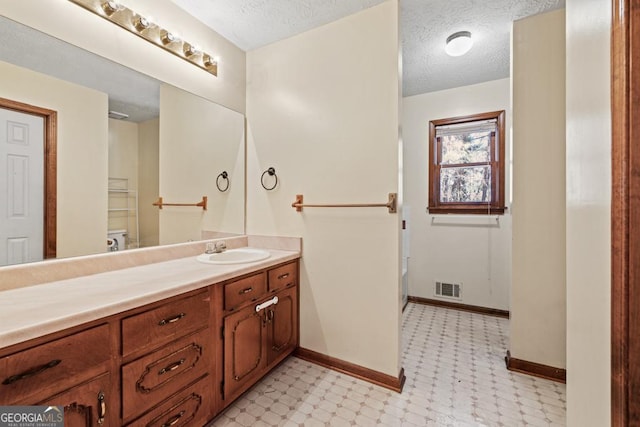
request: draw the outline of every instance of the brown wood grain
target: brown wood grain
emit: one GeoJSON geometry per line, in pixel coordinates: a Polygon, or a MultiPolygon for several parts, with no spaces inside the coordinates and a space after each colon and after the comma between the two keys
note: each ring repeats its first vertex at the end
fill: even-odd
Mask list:
{"type": "Polygon", "coordinates": [[[470,305],[447,301],[412,296],[408,296],[408,302],[418,303],[419,304],[437,306],[482,314],[505,318],[509,318],[510,314],[509,311],[491,308],[470,305]]]}
{"type": "Polygon", "coordinates": [[[638,65],[640,61],[640,3],[636,0],[612,0],[613,15],[611,40],[612,142],[612,211],[611,240],[612,283],[611,356],[612,391],[611,414],[612,426],[616,427],[640,425],[640,401],[637,397],[640,392],[640,287],[640,151],[639,143],[640,133],[640,69],[638,65]]]}
{"type": "Polygon", "coordinates": [[[404,368],[401,369],[397,378],[393,376],[342,360],[311,350],[302,347],[298,347],[293,355],[299,358],[325,367],[363,380],[397,392],[401,392],[403,388],[406,378],[404,374],[404,368]]]}
{"type": "Polygon", "coordinates": [[[517,372],[541,378],[552,380],[557,382],[566,383],[566,369],[553,367],[546,365],[511,357],[510,351],[506,352],[505,362],[508,370],[517,372]]]}
{"type": "Polygon", "coordinates": [[[460,214],[504,214],[506,209],[505,202],[505,110],[456,117],[429,121],[429,176],[428,189],[429,193],[428,210],[430,214],[449,214],[453,213],[460,214]],[[436,139],[436,126],[450,125],[490,119],[496,119],[498,132],[498,153],[491,156],[491,170],[498,173],[492,175],[491,183],[492,201],[487,207],[487,203],[440,203],[440,165],[441,159],[440,138],[436,139]],[[497,194],[497,199],[493,196],[497,194]]]}

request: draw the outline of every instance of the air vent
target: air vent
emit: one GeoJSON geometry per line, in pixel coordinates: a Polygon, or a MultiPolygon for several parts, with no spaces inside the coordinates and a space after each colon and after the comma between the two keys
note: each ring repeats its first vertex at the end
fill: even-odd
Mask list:
{"type": "Polygon", "coordinates": [[[109,111],[108,113],[108,117],[115,119],[122,120],[128,118],[129,116],[128,114],[115,111],[109,111]]]}
{"type": "Polygon", "coordinates": [[[437,281],[435,283],[435,295],[441,297],[451,298],[456,299],[461,299],[461,284],[441,282],[437,281]]]}

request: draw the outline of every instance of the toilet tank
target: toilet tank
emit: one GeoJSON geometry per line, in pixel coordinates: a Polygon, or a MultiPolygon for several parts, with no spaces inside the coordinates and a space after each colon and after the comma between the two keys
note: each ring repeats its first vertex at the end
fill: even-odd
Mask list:
{"type": "Polygon", "coordinates": [[[126,249],[126,242],[127,230],[123,229],[121,230],[109,230],[107,236],[107,243],[108,251],[118,251],[126,249]]]}

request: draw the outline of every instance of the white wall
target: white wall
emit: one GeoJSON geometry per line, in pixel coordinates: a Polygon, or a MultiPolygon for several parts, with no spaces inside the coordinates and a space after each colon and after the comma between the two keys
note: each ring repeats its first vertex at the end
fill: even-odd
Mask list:
{"type": "Polygon", "coordinates": [[[303,194],[307,203],[386,203],[388,193],[397,192],[399,187],[399,107],[400,101],[398,64],[399,50],[398,1],[390,1],[307,32],[247,53],[248,84],[247,91],[248,140],[247,195],[247,233],[254,234],[302,236],[304,245],[301,269],[301,345],[300,346],[397,377],[400,365],[400,305],[399,214],[389,214],[385,208],[335,209],[307,208],[300,214],[291,207],[296,194],[303,194]],[[281,182],[274,191],[265,191],[260,184],[260,175],[270,166],[274,166],[281,182]]]}
{"type": "MultiPolygon", "coordinates": [[[[244,212],[245,208],[244,189],[244,117],[238,113],[169,85],[161,85],[160,96],[159,170],[159,194],[166,203],[197,203],[206,195],[208,199],[207,211],[194,207],[164,207],[160,213],[159,244],[177,243],[200,239],[203,230],[244,234],[244,212]],[[216,177],[223,171],[228,171],[230,183],[228,191],[220,192],[216,186],[216,177]]],[[[222,189],[227,183],[220,181],[222,189]]]]}
{"type": "Polygon", "coordinates": [[[562,9],[513,22],[512,38],[513,134],[513,190],[512,213],[513,229],[510,349],[512,357],[559,368],[565,368],[566,318],[565,227],[565,13],[562,9]]]}
{"type": "Polygon", "coordinates": [[[246,56],[243,51],[168,0],[137,0],[121,1],[140,13],[153,17],[155,21],[199,46],[205,51],[220,57],[217,77],[191,64],[69,1],[51,0],[0,0],[0,9],[7,18],[12,19],[141,72],[240,112],[244,113],[245,107],[246,71],[246,56]]]}
{"type": "Polygon", "coordinates": [[[107,171],[108,100],[105,94],[6,63],[0,61],[0,97],[9,99],[57,111],[57,257],[66,257],[103,252],[106,250],[107,216],[107,195],[106,191],[107,171]],[[96,192],[97,188],[105,191],[96,192]]]}
{"type": "MultiPolygon", "coordinates": [[[[408,97],[403,99],[404,184],[405,204],[410,210],[408,222],[409,233],[409,295],[434,299],[439,299],[434,294],[434,281],[462,283],[462,300],[454,300],[464,304],[508,310],[511,273],[511,218],[509,210],[496,221],[494,216],[431,215],[427,213],[429,168],[429,121],[433,120],[492,111],[506,110],[506,159],[510,157],[510,78],[408,97]]],[[[506,204],[509,205],[510,175],[510,163],[506,163],[506,204]]]]}
{"type": "Polygon", "coordinates": [[[566,164],[567,172],[566,196],[567,258],[567,426],[572,427],[593,426],[604,427],[610,425],[610,392],[611,370],[610,360],[611,248],[610,243],[611,169],[610,48],[611,0],[567,0],[567,45],[567,86],[566,90],[567,148],[566,164]]]}

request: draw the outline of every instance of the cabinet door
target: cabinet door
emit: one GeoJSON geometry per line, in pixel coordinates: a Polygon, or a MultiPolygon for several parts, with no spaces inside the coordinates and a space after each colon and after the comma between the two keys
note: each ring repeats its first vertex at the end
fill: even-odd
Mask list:
{"type": "Polygon", "coordinates": [[[267,308],[266,316],[267,318],[267,344],[268,364],[277,363],[297,347],[298,343],[298,310],[297,287],[291,287],[277,293],[278,299],[278,303],[267,308]]]}
{"type": "Polygon", "coordinates": [[[118,425],[118,415],[113,411],[109,411],[111,407],[111,402],[108,398],[110,387],[110,378],[108,372],[90,381],[79,385],[39,403],[38,405],[49,406],[64,406],[64,427],[105,427],[118,425]]]}
{"type": "Polygon", "coordinates": [[[266,342],[266,332],[264,311],[256,313],[253,305],[225,317],[224,325],[224,398],[227,402],[234,399],[248,387],[262,374],[266,364],[265,346],[266,342]]]}

